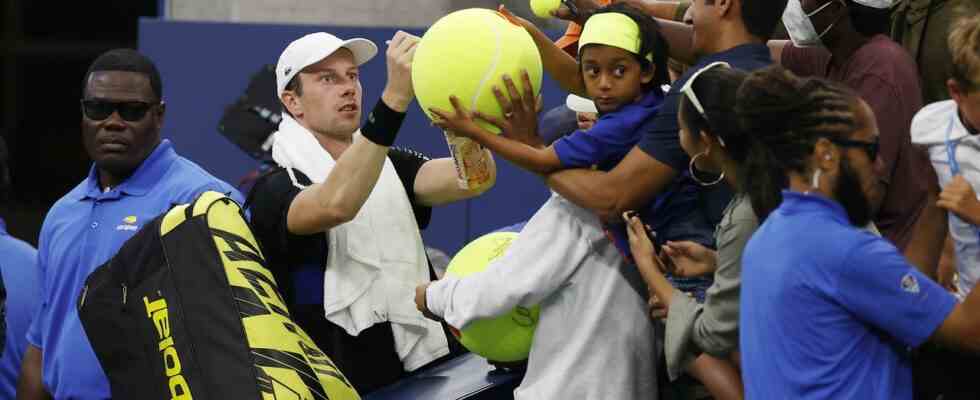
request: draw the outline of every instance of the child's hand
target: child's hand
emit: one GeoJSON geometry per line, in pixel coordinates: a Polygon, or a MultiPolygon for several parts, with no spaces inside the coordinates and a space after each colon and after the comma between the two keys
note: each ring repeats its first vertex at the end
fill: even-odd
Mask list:
{"type": "Polygon", "coordinates": [[[977,225],[980,223],[980,201],[977,200],[977,196],[969,182],[961,175],[956,175],[953,179],[943,190],[940,194],[937,206],[952,212],[960,218],[972,224],[977,225]]]}
{"type": "Polygon", "coordinates": [[[717,267],[716,254],[714,251],[694,242],[689,241],[673,242],[668,241],[662,248],[668,271],[675,276],[684,277],[692,277],[713,274],[717,267]]]}
{"type": "Polygon", "coordinates": [[[458,136],[472,138],[480,133],[492,134],[481,127],[475,122],[473,113],[469,112],[460,102],[456,96],[450,96],[450,100],[455,112],[451,112],[435,108],[428,109],[436,118],[433,119],[433,124],[441,128],[458,136]]]}
{"type": "Polygon", "coordinates": [[[535,97],[529,76],[526,70],[522,70],[522,85],[524,90],[522,95],[509,75],[502,76],[507,90],[507,95],[497,86],[493,86],[493,92],[504,115],[503,119],[491,116],[478,112],[474,113],[475,117],[497,127],[504,137],[515,140],[533,147],[542,147],[543,143],[537,133],[537,114],[540,109],[539,104],[540,96],[535,97]]]}
{"type": "Polygon", "coordinates": [[[647,235],[646,228],[640,219],[635,215],[630,216],[631,212],[628,211],[623,213],[623,218],[627,225],[627,230],[631,252],[638,264],[641,260],[653,259],[660,268],[659,260],[656,256],[653,244],[647,235]]]}
{"type": "Polygon", "coordinates": [[[428,310],[426,300],[426,292],[428,287],[431,283],[426,283],[417,286],[415,294],[415,301],[417,309],[427,318],[431,319],[438,322],[442,320],[437,316],[436,316],[428,310]]]}

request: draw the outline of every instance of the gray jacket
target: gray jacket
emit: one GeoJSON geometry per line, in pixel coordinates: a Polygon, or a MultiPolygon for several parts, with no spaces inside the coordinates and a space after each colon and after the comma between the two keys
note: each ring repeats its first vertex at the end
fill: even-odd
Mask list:
{"type": "Polygon", "coordinates": [[[759,225],[749,199],[742,195],[737,195],[729,204],[720,223],[716,228],[716,237],[718,267],[714,275],[714,284],[707,290],[704,303],[700,304],[676,289],[668,313],[665,338],[665,352],[668,376],[672,380],[680,376],[697,355],[702,352],[718,357],[727,357],[737,349],[739,341],[738,333],[740,290],[741,258],[746,244],[759,225]]]}

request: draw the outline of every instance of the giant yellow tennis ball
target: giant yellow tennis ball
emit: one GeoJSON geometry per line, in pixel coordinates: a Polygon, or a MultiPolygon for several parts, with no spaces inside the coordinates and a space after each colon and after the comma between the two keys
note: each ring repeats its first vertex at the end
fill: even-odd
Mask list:
{"type": "Polygon", "coordinates": [[[541,18],[552,18],[551,13],[556,10],[560,8],[561,4],[561,0],[530,0],[530,6],[532,10],[535,15],[541,18]]]}
{"type": "MultiPolygon", "coordinates": [[[[464,346],[472,352],[493,361],[518,361],[527,359],[531,346],[535,328],[539,317],[540,310],[539,306],[528,308],[518,306],[507,314],[495,318],[476,320],[468,324],[464,329],[453,332],[464,346]]],[[[468,244],[453,257],[447,269],[447,276],[462,277],[485,270],[490,263],[504,253],[518,234],[513,232],[496,232],[482,236],[468,244]]]]}
{"type": "MultiPolygon", "coordinates": [[[[503,113],[492,91],[494,84],[507,94],[502,76],[508,73],[523,96],[522,68],[527,70],[536,96],[541,87],[542,67],[540,55],[532,39],[525,29],[511,23],[494,10],[474,8],[453,12],[436,21],[423,36],[415,52],[412,68],[412,81],[417,99],[424,112],[431,118],[429,107],[452,111],[449,95],[455,95],[469,111],[477,110],[491,116],[502,117],[503,113]]],[[[498,134],[498,129],[480,121],[481,126],[498,134]]]]}

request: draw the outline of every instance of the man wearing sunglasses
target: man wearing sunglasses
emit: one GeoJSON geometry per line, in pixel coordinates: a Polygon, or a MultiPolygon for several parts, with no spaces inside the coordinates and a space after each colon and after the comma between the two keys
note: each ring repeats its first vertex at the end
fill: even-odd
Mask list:
{"type": "Polygon", "coordinates": [[[936,176],[924,151],[912,146],[910,132],[911,120],[923,104],[916,63],[902,47],[883,34],[888,28],[890,10],[896,0],[790,0],[783,21],[792,41],[770,41],[770,46],[774,60],[800,76],[816,76],[842,83],[856,91],[872,107],[881,133],[880,163],[876,168],[882,186],[881,197],[872,200],[875,213],[874,222],[885,237],[899,248],[912,263],[928,276],[936,279],[936,271],[946,232],[946,216],[936,205],[939,189],[936,176]]]}
{"type": "Polygon", "coordinates": [[[40,232],[38,260],[41,286],[41,303],[27,335],[29,346],[24,358],[17,396],[22,399],[64,398],[85,399],[105,399],[111,397],[109,382],[86,336],[76,310],[76,300],[88,275],[114,255],[119,248],[145,224],[174,205],[193,201],[200,193],[210,190],[226,193],[239,202],[242,197],[234,188],[214,177],[192,162],[177,155],[169,141],[160,139],[165,111],[160,75],[152,61],[134,50],[118,49],[104,53],[93,62],[84,78],[81,127],[83,145],[93,164],[84,180],[56,203],[49,211],[40,232]]]}

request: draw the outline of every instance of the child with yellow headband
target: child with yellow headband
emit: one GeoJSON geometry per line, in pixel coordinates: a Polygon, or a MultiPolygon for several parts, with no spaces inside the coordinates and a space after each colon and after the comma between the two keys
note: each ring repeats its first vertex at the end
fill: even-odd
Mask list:
{"type": "MultiPolygon", "coordinates": [[[[515,399],[649,399],[657,392],[657,362],[654,326],[647,313],[646,288],[635,267],[629,266],[606,235],[596,215],[555,194],[534,215],[505,254],[483,272],[463,278],[448,277],[417,288],[416,304],[423,313],[445,319],[451,325],[461,329],[474,320],[501,315],[518,306],[541,305],[541,311],[528,361],[526,376],[515,392],[515,399]]],[[[523,141],[536,139],[536,100],[530,92],[520,94],[511,80],[505,79],[507,95],[500,89],[495,91],[507,118],[499,120],[464,110],[457,99],[451,99],[456,111],[432,110],[439,126],[458,135],[469,137],[525,169],[542,173],[560,169],[590,167],[611,168],[638,142],[644,124],[656,114],[664,98],[661,85],[667,83],[667,49],[654,20],[627,6],[618,4],[598,10],[585,24],[579,43],[579,63],[588,94],[594,101],[601,116],[589,131],[577,131],[547,147],[527,144],[523,141]],[[497,136],[474,123],[477,117],[499,127],[504,134],[497,136]]],[[[562,51],[551,43],[549,50],[562,51]]]]}

